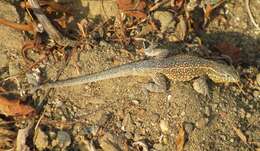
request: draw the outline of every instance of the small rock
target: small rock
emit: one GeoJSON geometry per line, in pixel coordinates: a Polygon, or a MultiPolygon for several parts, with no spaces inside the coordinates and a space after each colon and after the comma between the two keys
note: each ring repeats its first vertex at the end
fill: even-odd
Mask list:
{"type": "Polygon", "coordinates": [[[242,107],[239,111],[239,114],[241,118],[245,118],[246,113],[244,109],[242,107]]]}
{"type": "Polygon", "coordinates": [[[165,134],[167,134],[169,131],[169,125],[168,121],[164,120],[162,120],[160,121],[160,125],[161,131],[165,134]]]}
{"type": "Polygon", "coordinates": [[[159,151],[166,150],[166,148],[167,146],[160,143],[156,144],[154,144],[153,147],[154,149],[159,151]]]}
{"type": "Polygon", "coordinates": [[[151,121],[155,123],[157,123],[160,118],[160,115],[157,113],[152,113],[151,117],[151,121]]]}
{"type": "Polygon", "coordinates": [[[63,131],[59,131],[57,135],[57,138],[56,139],[52,141],[52,146],[57,146],[57,145],[62,148],[64,148],[68,147],[71,143],[71,138],[69,134],[67,132],[63,131]]]}
{"type": "Polygon", "coordinates": [[[142,151],[149,151],[148,146],[144,141],[139,141],[135,142],[131,145],[136,146],[140,146],[142,149],[142,151]]]}
{"type": "Polygon", "coordinates": [[[155,19],[160,21],[161,26],[160,30],[162,31],[160,32],[163,32],[167,30],[167,28],[172,27],[176,26],[175,25],[175,21],[173,20],[173,16],[171,12],[165,11],[156,11],[153,16],[154,18],[155,19]]]}
{"type": "Polygon", "coordinates": [[[201,118],[195,123],[197,124],[195,124],[197,128],[201,129],[206,127],[209,121],[209,119],[207,118],[201,118]]]}
{"type": "Polygon", "coordinates": [[[83,139],[81,141],[80,139],[79,145],[80,146],[78,146],[80,151],[95,151],[98,149],[96,149],[93,141],[91,139],[91,141],[83,139]]]}
{"type": "Polygon", "coordinates": [[[253,93],[254,98],[260,98],[260,91],[255,90],[253,93]]]}
{"type": "Polygon", "coordinates": [[[131,102],[136,105],[139,105],[141,103],[137,100],[132,100],[131,102]]]}
{"type": "Polygon", "coordinates": [[[97,136],[99,128],[98,126],[94,125],[95,126],[88,127],[83,130],[84,132],[83,131],[84,135],[88,135],[97,136]]]}
{"type": "Polygon", "coordinates": [[[230,142],[233,143],[234,141],[233,137],[232,139],[231,137],[230,142]]]}
{"type": "Polygon", "coordinates": [[[104,137],[103,135],[99,140],[100,147],[105,151],[121,151],[122,149],[120,147],[120,143],[118,141],[118,137],[115,137],[117,136],[110,134],[112,133],[106,133],[105,135],[104,133],[104,137]]]}
{"type": "Polygon", "coordinates": [[[9,65],[9,75],[12,76],[17,74],[20,73],[20,67],[18,63],[14,62],[10,62],[9,65]]]}
{"type": "Polygon", "coordinates": [[[48,139],[48,135],[46,135],[40,128],[36,130],[38,131],[37,132],[34,137],[34,142],[35,140],[34,144],[35,144],[37,149],[41,151],[42,150],[46,149],[47,148],[49,143],[48,139]]]}
{"type": "Polygon", "coordinates": [[[246,113],[246,117],[247,119],[251,117],[251,114],[250,113],[246,113]]]}
{"type": "Polygon", "coordinates": [[[211,110],[209,106],[206,106],[205,109],[205,113],[208,118],[211,114],[211,110]]]}
{"type": "Polygon", "coordinates": [[[220,135],[220,138],[224,141],[226,141],[227,137],[224,135],[220,135]]]}
{"type": "Polygon", "coordinates": [[[189,122],[185,122],[184,124],[184,128],[185,132],[189,135],[194,129],[195,128],[193,123],[189,122]]]}
{"type": "Polygon", "coordinates": [[[110,45],[105,41],[103,40],[99,42],[99,45],[103,47],[108,47],[110,45]]]}
{"type": "Polygon", "coordinates": [[[130,132],[133,132],[135,130],[135,126],[132,119],[131,115],[128,113],[127,114],[123,120],[122,125],[122,130],[130,132]]]}

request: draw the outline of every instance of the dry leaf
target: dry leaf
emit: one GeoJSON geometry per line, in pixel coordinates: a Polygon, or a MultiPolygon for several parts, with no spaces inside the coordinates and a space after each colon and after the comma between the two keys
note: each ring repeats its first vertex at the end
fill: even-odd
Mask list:
{"type": "Polygon", "coordinates": [[[29,123],[27,127],[23,129],[20,129],[18,132],[17,138],[16,141],[16,151],[30,151],[30,149],[26,144],[26,139],[29,135],[29,130],[32,128],[33,124],[34,123],[29,123]]]}
{"type": "Polygon", "coordinates": [[[231,57],[232,61],[235,63],[239,61],[240,59],[240,48],[239,48],[228,42],[223,42],[216,44],[214,47],[223,54],[228,56],[231,57]]]}
{"type": "Polygon", "coordinates": [[[246,144],[247,144],[247,139],[245,135],[244,135],[242,131],[234,126],[232,126],[233,129],[240,139],[246,144]]]}
{"type": "Polygon", "coordinates": [[[145,0],[140,0],[136,1],[132,0],[117,0],[117,2],[119,9],[121,9],[126,15],[133,16],[137,18],[146,18],[147,16],[144,11],[144,9],[145,9],[147,5],[145,0]]]}
{"type": "Polygon", "coordinates": [[[174,6],[178,7],[176,8],[179,9],[183,6],[184,2],[184,0],[174,0],[173,2],[173,6],[174,6]]]}
{"type": "Polygon", "coordinates": [[[205,18],[209,18],[210,15],[214,8],[213,8],[211,4],[207,4],[205,10],[204,16],[205,18]]]}
{"type": "Polygon", "coordinates": [[[0,96],[0,112],[6,115],[7,116],[22,116],[31,114],[35,112],[35,109],[30,106],[26,105],[20,104],[20,101],[18,100],[8,100],[7,98],[0,96]]]}
{"type": "Polygon", "coordinates": [[[185,140],[185,131],[183,127],[183,125],[179,130],[179,132],[176,138],[176,143],[175,141],[176,145],[176,150],[179,151],[183,151],[185,140]]]}

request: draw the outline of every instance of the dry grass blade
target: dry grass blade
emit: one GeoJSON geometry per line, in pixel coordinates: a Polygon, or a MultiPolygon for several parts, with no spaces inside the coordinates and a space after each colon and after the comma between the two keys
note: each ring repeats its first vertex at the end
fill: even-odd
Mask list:
{"type": "Polygon", "coordinates": [[[16,137],[16,132],[15,132],[11,130],[10,131],[10,127],[4,126],[2,127],[1,125],[0,130],[0,150],[6,150],[12,148],[14,145],[14,140],[16,137]]]}
{"type": "Polygon", "coordinates": [[[64,46],[68,46],[68,45],[72,46],[76,45],[76,41],[71,40],[65,37],[54,27],[49,19],[44,14],[42,10],[38,1],[39,0],[28,0],[29,3],[34,13],[38,20],[42,25],[44,29],[52,39],[58,43],[60,45],[64,46]]]}
{"type": "Polygon", "coordinates": [[[185,140],[185,131],[183,127],[183,125],[179,130],[179,132],[176,138],[176,142],[175,140],[176,144],[176,150],[179,151],[183,151],[185,140]]]}
{"type": "Polygon", "coordinates": [[[34,26],[31,22],[31,24],[20,24],[9,21],[5,19],[1,19],[0,17],[0,24],[10,27],[17,30],[26,31],[31,31],[31,32],[35,31],[34,26]]]}
{"type": "Polygon", "coordinates": [[[232,126],[233,129],[239,138],[246,144],[247,144],[247,139],[245,135],[244,135],[242,131],[234,126],[232,126]]]}
{"type": "Polygon", "coordinates": [[[0,136],[5,136],[12,137],[12,138],[16,136],[16,133],[15,132],[2,127],[0,127],[0,136]]]}

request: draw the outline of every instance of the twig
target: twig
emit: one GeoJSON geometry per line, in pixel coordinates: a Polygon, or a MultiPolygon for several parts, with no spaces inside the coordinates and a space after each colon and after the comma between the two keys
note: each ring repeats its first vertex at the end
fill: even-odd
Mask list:
{"type": "Polygon", "coordinates": [[[71,40],[65,37],[52,25],[50,21],[45,15],[41,9],[40,5],[38,1],[39,0],[28,0],[28,1],[31,6],[31,8],[33,11],[38,20],[42,25],[44,29],[53,40],[54,40],[59,44],[64,46],[68,45],[73,46],[75,45],[76,41],[71,40]]]}
{"type": "Polygon", "coordinates": [[[162,0],[162,1],[157,3],[149,9],[150,12],[156,10],[157,9],[161,6],[169,1],[170,0],[162,0]]]}
{"type": "Polygon", "coordinates": [[[255,26],[256,30],[260,30],[260,27],[259,26],[254,19],[254,18],[250,9],[249,4],[249,0],[245,0],[246,6],[246,7],[250,20],[254,26],[255,26]]]}

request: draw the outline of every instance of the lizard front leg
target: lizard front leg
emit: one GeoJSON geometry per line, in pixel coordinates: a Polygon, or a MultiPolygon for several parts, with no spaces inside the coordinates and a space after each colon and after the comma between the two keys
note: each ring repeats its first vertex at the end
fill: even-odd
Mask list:
{"type": "Polygon", "coordinates": [[[160,58],[158,59],[165,58],[168,56],[169,52],[170,51],[166,49],[154,48],[149,48],[152,46],[148,47],[147,49],[144,49],[144,52],[146,56],[160,58]]]}
{"type": "Polygon", "coordinates": [[[159,93],[166,92],[167,90],[167,78],[165,77],[166,76],[160,73],[155,74],[152,78],[153,80],[154,81],[144,85],[144,87],[146,91],[147,93],[147,91],[154,92],[161,92],[159,93]]]}
{"type": "Polygon", "coordinates": [[[144,52],[146,56],[160,58],[165,58],[169,55],[169,51],[168,49],[156,48],[157,46],[157,44],[154,44],[150,42],[149,41],[150,45],[148,48],[144,49],[144,52]]]}

